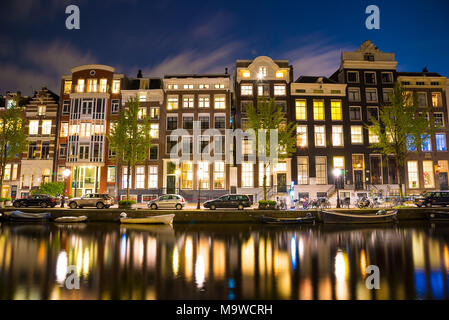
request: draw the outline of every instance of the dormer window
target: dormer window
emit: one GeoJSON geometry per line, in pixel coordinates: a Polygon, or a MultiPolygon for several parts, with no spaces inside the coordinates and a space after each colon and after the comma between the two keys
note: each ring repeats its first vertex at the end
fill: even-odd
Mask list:
{"type": "Polygon", "coordinates": [[[258,76],[259,78],[263,78],[267,76],[267,68],[265,66],[261,66],[260,68],[259,66],[259,71],[258,76]]]}
{"type": "Polygon", "coordinates": [[[364,56],[364,60],[367,61],[374,61],[374,55],[370,54],[365,54],[364,56]]]}

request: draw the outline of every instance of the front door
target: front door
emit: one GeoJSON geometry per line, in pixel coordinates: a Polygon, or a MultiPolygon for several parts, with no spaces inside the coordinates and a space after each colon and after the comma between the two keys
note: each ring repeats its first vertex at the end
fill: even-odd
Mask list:
{"type": "Polygon", "coordinates": [[[449,190],[448,181],[448,173],[446,172],[440,172],[439,175],[439,180],[440,190],[449,190]]]}
{"type": "Polygon", "coordinates": [[[363,171],[361,170],[354,170],[354,184],[355,190],[363,190],[363,185],[364,187],[363,180],[363,171]]]}
{"type": "Polygon", "coordinates": [[[174,194],[176,191],[176,176],[170,176],[172,175],[168,176],[167,177],[167,194],[174,194]]]}
{"type": "Polygon", "coordinates": [[[287,192],[286,175],[286,173],[278,173],[277,176],[277,180],[278,190],[276,191],[280,192],[284,192],[283,193],[287,192]]]}

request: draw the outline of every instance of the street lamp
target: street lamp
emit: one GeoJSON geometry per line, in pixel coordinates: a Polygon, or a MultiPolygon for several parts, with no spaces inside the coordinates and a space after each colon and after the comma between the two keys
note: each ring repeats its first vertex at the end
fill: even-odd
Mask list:
{"type": "Polygon", "coordinates": [[[200,193],[201,185],[201,181],[203,177],[203,171],[204,170],[200,169],[198,171],[198,180],[199,178],[198,187],[198,197],[197,208],[199,211],[200,207],[200,193]]]}
{"type": "Polygon", "coordinates": [[[335,183],[337,195],[337,204],[336,208],[340,208],[340,202],[338,186],[339,179],[341,175],[342,172],[341,169],[336,168],[333,170],[333,174],[335,177],[335,183]]]}
{"type": "Polygon", "coordinates": [[[64,182],[64,186],[63,199],[64,199],[62,203],[61,202],[61,207],[65,206],[64,205],[65,199],[65,195],[66,189],[67,179],[70,175],[71,174],[71,170],[67,168],[63,170],[64,182]]]}

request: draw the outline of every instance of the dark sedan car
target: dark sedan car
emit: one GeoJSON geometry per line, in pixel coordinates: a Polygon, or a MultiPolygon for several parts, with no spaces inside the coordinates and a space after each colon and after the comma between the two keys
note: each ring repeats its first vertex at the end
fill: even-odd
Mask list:
{"type": "Polygon", "coordinates": [[[27,198],[21,199],[17,199],[13,202],[13,206],[17,208],[22,207],[38,206],[44,208],[51,207],[55,207],[59,202],[59,200],[53,197],[46,195],[32,195],[27,198]]]}
{"type": "Polygon", "coordinates": [[[449,204],[449,191],[431,191],[433,192],[428,192],[423,195],[423,196],[415,198],[415,204],[419,207],[431,207],[436,205],[443,206],[448,206],[449,204]]]}
{"type": "Polygon", "coordinates": [[[207,201],[203,204],[204,208],[211,208],[209,209],[214,210],[217,208],[236,208],[242,211],[245,207],[249,207],[253,204],[252,203],[250,199],[247,195],[236,195],[230,194],[232,195],[225,195],[219,198],[212,200],[207,201]]]}

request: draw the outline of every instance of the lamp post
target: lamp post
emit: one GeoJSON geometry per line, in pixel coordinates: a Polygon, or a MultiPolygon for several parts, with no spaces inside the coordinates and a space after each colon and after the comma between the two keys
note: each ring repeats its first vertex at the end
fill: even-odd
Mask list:
{"type": "Polygon", "coordinates": [[[64,185],[63,200],[61,203],[61,207],[64,207],[65,199],[66,189],[67,183],[67,179],[70,175],[71,174],[71,170],[67,168],[63,170],[64,181],[64,185]]]}
{"type": "Polygon", "coordinates": [[[199,178],[198,187],[198,195],[197,210],[200,210],[200,193],[201,185],[201,181],[203,177],[203,171],[204,170],[200,169],[198,171],[198,180],[199,178]]]}
{"type": "Polygon", "coordinates": [[[341,175],[341,169],[336,168],[333,170],[333,174],[335,178],[335,183],[337,195],[337,203],[336,208],[340,208],[340,204],[339,191],[338,185],[339,179],[341,175]]]}

